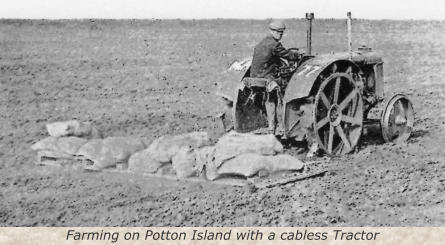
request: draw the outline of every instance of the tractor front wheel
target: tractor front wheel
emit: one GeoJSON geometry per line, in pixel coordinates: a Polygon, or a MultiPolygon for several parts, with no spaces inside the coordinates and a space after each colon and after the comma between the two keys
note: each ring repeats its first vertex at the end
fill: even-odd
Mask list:
{"type": "Polygon", "coordinates": [[[387,142],[391,142],[400,143],[406,141],[409,137],[413,128],[414,120],[414,112],[412,104],[409,99],[405,96],[401,94],[396,94],[388,100],[384,107],[384,111],[381,118],[381,127],[383,139],[387,142]]]}

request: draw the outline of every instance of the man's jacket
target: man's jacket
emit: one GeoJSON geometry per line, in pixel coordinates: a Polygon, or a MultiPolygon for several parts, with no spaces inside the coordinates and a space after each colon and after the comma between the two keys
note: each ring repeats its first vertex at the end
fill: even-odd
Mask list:
{"type": "Polygon", "coordinates": [[[268,78],[272,79],[277,77],[277,69],[280,63],[280,58],[284,58],[288,60],[298,60],[298,53],[290,50],[285,49],[282,44],[278,41],[274,39],[272,35],[267,35],[260,43],[255,46],[254,51],[250,74],[251,77],[268,78]]]}

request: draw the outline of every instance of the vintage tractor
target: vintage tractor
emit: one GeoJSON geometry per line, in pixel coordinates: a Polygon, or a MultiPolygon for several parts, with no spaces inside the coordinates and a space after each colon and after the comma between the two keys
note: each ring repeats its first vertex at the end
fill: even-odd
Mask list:
{"type": "MultiPolygon", "coordinates": [[[[296,63],[284,61],[280,69],[280,75],[287,78],[288,84],[284,92],[282,110],[278,113],[282,119],[284,131],[281,137],[298,141],[306,140],[318,143],[318,147],[329,155],[341,155],[351,152],[358,143],[365,125],[379,123],[382,137],[387,142],[393,141],[400,142],[407,140],[411,133],[414,120],[414,114],[412,104],[404,94],[397,94],[385,99],[383,75],[383,62],[382,58],[365,45],[352,52],[351,31],[351,16],[348,11],[348,34],[349,48],[348,52],[311,56],[311,36],[313,13],[305,15],[308,22],[307,41],[307,53],[296,63]]],[[[225,72],[225,82],[221,84],[218,94],[223,98],[227,106],[227,110],[219,115],[226,130],[233,128],[239,132],[250,132],[267,127],[265,104],[267,80],[260,78],[250,78],[250,60],[233,64],[231,71],[225,72]]]]}

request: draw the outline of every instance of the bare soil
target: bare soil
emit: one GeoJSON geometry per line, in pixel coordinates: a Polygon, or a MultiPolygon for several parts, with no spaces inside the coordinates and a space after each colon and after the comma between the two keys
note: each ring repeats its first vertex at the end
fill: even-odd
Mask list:
{"type": "MultiPolygon", "coordinates": [[[[0,226],[384,226],[445,226],[445,155],[444,151],[445,121],[445,23],[429,21],[376,21],[358,20],[353,23],[353,45],[365,44],[380,52],[384,58],[386,93],[404,92],[413,101],[416,119],[412,137],[403,145],[384,143],[378,135],[371,131],[365,134],[356,152],[330,161],[329,168],[335,169],[324,176],[305,180],[284,186],[252,191],[246,188],[144,177],[136,174],[98,173],[62,168],[35,166],[35,153],[30,150],[30,145],[46,136],[45,124],[52,121],[75,119],[92,122],[108,136],[136,136],[148,141],[165,134],[175,134],[212,128],[212,117],[217,110],[214,92],[219,76],[233,60],[251,55],[253,47],[266,33],[267,21],[235,20],[184,21],[179,20],[125,20],[28,21],[0,20],[0,226]]],[[[346,50],[346,23],[340,20],[315,20],[312,49],[319,53],[346,50]]],[[[305,24],[303,20],[290,20],[283,42],[286,47],[305,47],[305,24]]],[[[288,153],[295,154],[299,149],[289,148],[288,153]]]]}

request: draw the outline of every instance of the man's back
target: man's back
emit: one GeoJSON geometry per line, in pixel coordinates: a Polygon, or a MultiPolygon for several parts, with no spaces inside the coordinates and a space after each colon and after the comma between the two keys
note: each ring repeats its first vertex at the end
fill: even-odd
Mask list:
{"type": "Polygon", "coordinates": [[[286,49],[280,42],[275,39],[272,35],[267,35],[254,49],[254,51],[250,74],[251,77],[271,78],[272,79],[277,77],[276,70],[280,63],[280,57],[288,60],[298,60],[298,52],[286,49]]]}
{"type": "Polygon", "coordinates": [[[270,35],[268,35],[259,43],[255,46],[254,51],[250,74],[251,77],[265,77],[269,78],[274,76],[274,71],[279,63],[279,57],[275,56],[273,53],[274,48],[277,46],[278,42],[270,35]]]}

